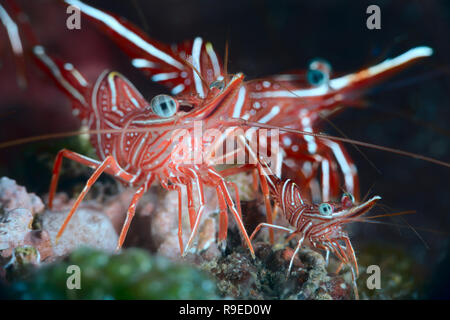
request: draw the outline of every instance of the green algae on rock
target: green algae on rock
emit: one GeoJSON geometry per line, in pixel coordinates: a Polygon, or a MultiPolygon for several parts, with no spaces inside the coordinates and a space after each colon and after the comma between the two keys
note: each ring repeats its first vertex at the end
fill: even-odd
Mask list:
{"type": "Polygon", "coordinates": [[[165,258],[158,256],[151,256],[144,250],[132,248],[113,255],[98,250],[82,248],[75,251],[66,259],[60,262],[41,267],[24,279],[12,283],[12,290],[17,298],[24,299],[212,299],[216,298],[216,284],[203,273],[190,266],[172,262],[165,258]],[[68,279],[73,273],[67,271],[70,265],[78,266],[80,271],[80,289],[68,289],[67,283],[68,279]]]}

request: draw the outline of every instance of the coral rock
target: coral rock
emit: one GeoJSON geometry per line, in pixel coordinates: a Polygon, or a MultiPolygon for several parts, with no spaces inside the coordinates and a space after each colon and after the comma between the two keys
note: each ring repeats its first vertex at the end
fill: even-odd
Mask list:
{"type": "Polygon", "coordinates": [[[0,209],[2,208],[6,211],[13,210],[11,209],[21,208],[29,210],[33,215],[40,212],[44,209],[44,205],[40,198],[33,193],[27,193],[25,187],[17,185],[15,181],[6,177],[2,177],[0,180],[0,209]]]}
{"type": "Polygon", "coordinates": [[[44,261],[48,258],[53,256],[53,249],[50,237],[47,231],[39,230],[33,230],[28,232],[24,240],[24,244],[31,246],[35,248],[39,251],[41,261],[44,261]]]}
{"type": "Polygon", "coordinates": [[[0,245],[1,255],[4,257],[11,256],[12,251],[15,247],[23,245],[26,236],[31,230],[31,224],[33,220],[33,216],[31,212],[27,209],[18,208],[7,212],[2,216],[0,223],[0,245]]]}
{"type": "Polygon", "coordinates": [[[72,217],[63,234],[56,245],[55,243],[56,235],[68,213],[68,211],[61,212],[47,211],[43,213],[42,220],[42,228],[47,231],[53,244],[54,253],[58,256],[65,255],[71,252],[75,249],[81,246],[87,246],[113,252],[117,244],[118,236],[111,222],[106,215],[97,211],[83,208],[79,208],[72,217]]]}

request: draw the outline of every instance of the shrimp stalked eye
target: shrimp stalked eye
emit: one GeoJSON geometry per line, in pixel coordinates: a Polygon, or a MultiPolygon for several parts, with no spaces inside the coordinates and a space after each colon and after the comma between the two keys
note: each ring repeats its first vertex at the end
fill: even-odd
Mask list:
{"type": "Polygon", "coordinates": [[[320,59],[315,59],[309,64],[309,68],[307,74],[307,79],[310,85],[315,86],[320,86],[328,83],[330,79],[331,70],[331,66],[330,65],[327,61],[320,59]]]}
{"type": "Polygon", "coordinates": [[[333,210],[332,206],[330,204],[326,203],[323,203],[319,205],[319,213],[325,216],[328,216],[332,214],[333,210]]]}
{"type": "Polygon", "coordinates": [[[213,81],[210,85],[210,89],[216,88],[220,90],[222,90],[224,88],[225,84],[223,80],[215,80],[217,81],[213,81]]]}
{"type": "Polygon", "coordinates": [[[178,104],[176,100],[170,96],[168,95],[162,94],[154,97],[151,101],[151,108],[153,112],[157,115],[161,117],[170,117],[174,115],[177,111],[178,107],[178,104]]]}
{"type": "Polygon", "coordinates": [[[344,193],[341,199],[341,203],[342,203],[344,207],[348,207],[352,206],[355,202],[355,199],[353,195],[349,193],[344,193]]]}

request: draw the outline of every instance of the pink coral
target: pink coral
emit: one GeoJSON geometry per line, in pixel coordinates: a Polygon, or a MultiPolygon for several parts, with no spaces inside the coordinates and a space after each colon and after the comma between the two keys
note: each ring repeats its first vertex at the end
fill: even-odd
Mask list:
{"type": "Polygon", "coordinates": [[[15,181],[6,177],[2,177],[0,180],[0,207],[7,211],[18,208],[28,209],[33,215],[40,212],[44,209],[44,205],[40,198],[33,193],[27,193],[26,188],[22,186],[17,185],[15,181]]]}

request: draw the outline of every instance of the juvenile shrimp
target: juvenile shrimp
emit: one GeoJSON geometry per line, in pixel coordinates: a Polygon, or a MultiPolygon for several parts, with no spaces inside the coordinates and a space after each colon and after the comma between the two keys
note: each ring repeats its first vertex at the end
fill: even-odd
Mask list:
{"type": "Polygon", "coordinates": [[[287,272],[287,277],[290,274],[295,257],[302,246],[308,246],[326,251],[326,264],[328,264],[330,253],[334,254],[340,261],[337,273],[345,265],[349,265],[352,273],[352,281],[355,298],[359,299],[356,281],[359,274],[357,259],[348,234],[344,228],[345,224],[367,213],[382,197],[374,196],[362,203],[356,203],[354,197],[349,193],[344,193],[340,201],[328,201],[320,203],[313,203],[308,197],[304,197],[299,186],[290,179],[283,180],[275,176],[263,162],[261,171],[265,182],[267,182],[272,200],[281,209],[283,216],[292,228],[266,223],[260,223],[251,234],[250,239],[254,238],[260,229],[264,227],[289,233],[286,242],[298,236],[297,245],[291,258],[287,272]]]}

